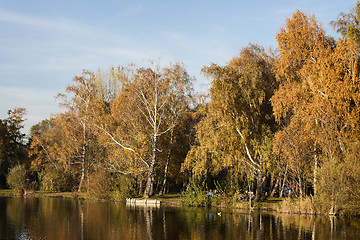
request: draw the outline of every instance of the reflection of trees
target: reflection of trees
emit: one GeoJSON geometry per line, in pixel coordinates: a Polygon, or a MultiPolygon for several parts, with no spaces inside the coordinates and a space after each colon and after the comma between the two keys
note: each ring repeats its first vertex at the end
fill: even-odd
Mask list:
{"type": "Polygon", "coordinates": [[[349,239],[356,239],[360,233],[360,219],[347,220],[334,217],[327,217],[281,214],[253,214],[222,210],[221,217],[216,211],[197,208],[173,208],[169,207],[153,208],[136,206],[130,208],[118,203],[69,200],[68,199],[34,198],[25,199],[20,198],[0,198],[0,211],[3,210],[5,214],[0,214],[0,238],[6,238],[41,239],[173,239],[296,239],[341,239],[345,237],[349,239]],[[15,224],[21,227],[14,227],[15,224]]]}
{"type": "Polygon", "coordinates": [[[146,223],[146,227],[148,239],[150,240],[154,239],[152,237],[152,210],[147,208],[148,207],[144,208],[144,210],[143,210],[146,223]]]}
{"type": "Polygon", "coordinates": [[[163,225],[164,239],[167,240],[167,236],[166,231],[167,233],[166,222],[166,209],[165,209],[162,211],[163,225]]]}
{"type": "Polygon", "coordinates": [[[67,204],[63,201],[53,201],[54,199],[45,198],[43,199],[31,198],[27,199],[17,198],[12,198],[7,200],[6,215],[9,221],[19,225],[26,226],[28,238],[33,239],[70,239],[74,236],[79,236],[77,229],[70,226],[69,222],[77,222],[77,215],[68,213],[74,209],[72,205],[67,204]]]}

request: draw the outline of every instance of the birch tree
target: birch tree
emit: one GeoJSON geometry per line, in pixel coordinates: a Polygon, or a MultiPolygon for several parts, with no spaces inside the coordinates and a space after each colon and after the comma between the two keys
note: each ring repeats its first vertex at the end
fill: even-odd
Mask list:
{"type": "Polygon", "coordinates": [[[172,132],[177,125],[180,117],[187,111],[190,103],[192,87],[192,80],[183,67],[179,64],[174,64],[169,67],[161,68],[139,68],[132,66],[126,68],[120,67],[113,70],[114,73],[122,83],[122,88],[118,97],[111,103],[111,115],[113,123],[113,127],[100,126],[100,128],[118,148],[118,153],[119,159],[113,162],[117,166],[113,166],[124,174],[130,174],[135,171],[144,173],[146,181],[144,193],[144,197],[148,197],[153,194],[154,188],[155,168],[159,162],[159,155],[164,149],[159,148],[159,139],[172,132]]]}
{"type": "Polygon", "coordinates": [[[62,133],[65,141],[72,142],[74,147],[71,161],[69,161],[69,156],[66,157],[71,164],[78,164],[80,167],[80,180],[78,188],[79,193],[83,188],[85,178],[88,176],[89,172],[91,153],[91,149],[95,148],[90,144],[95,144],[94,118],[97,113],[97,108],[101,101],[101,93],[99,87],[98,81],[95,74],[89,71],[84,71],[81,76],[75,76],[73,79],[73,84],[68,85],[66,89],[67,94],[58,94],[57,98],[61,98],[62,102],[59,104],[69,111],[61,116],[67,118],[57,123],[63,125],[63,129],[62,133]]]}

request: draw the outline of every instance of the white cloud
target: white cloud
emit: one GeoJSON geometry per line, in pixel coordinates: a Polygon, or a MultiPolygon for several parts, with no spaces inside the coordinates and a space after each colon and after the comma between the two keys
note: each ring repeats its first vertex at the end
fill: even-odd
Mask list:
{"type": "Polygon", "coordinates": [[[144,12],[144,10],[145,10],[143,5],[141,4],[137,4],[130,6],[122,10],[118,15],[122,17],[135,16],[140,14],[144,12]]]}
{"type": "Polygon", "coordinates": [[[0,9],[0,22],[5,22],[15,24],[22,25],[33,28],[41,29],[54,32],[59,32],[57,31],[72,33],[82,34],[90,31],[92,28],[90,25],[78,22],[73,21],[65,18],[51,18],[35,16],[14,12],[2,9],[0,9]]]}
{"type": "Polygon", "coordinates": [[[27,112],[24,133],[28,133],[31,126],[35,125],[40,121],[49,117],[53,113],[57,113],[60,109],[55,101],[54,97],[58,92],[41,89],[29,89],[25,88],[5,87],[0,87],[0,118],[2,119],[7,117],[8,110],[13,109],[17,107],[22,107],[26,108],[27,112]]]}
{"type": "MultiPolygon", "coordinates": [[[[229,59],[227,47],[216,40],[212,40],[209,36],[202,36],[200,33],[192,36],[186,33],[165,31],[159,34],[159,30],[149,33],[129,32],[116,25],[109,26],[91,25],[86,23],[64,18],[39,16],[5,10],[0,8],[0,28],[6,31],[0,37],[0,97],[0,118],[6,117],[7,110],[17,107],[24,107],[28,110],[25,133],[29,128],[41,120],[47,118],[59,109],[54,101],[54,96],[59,92],[63,92],[66,85],[70,83],[73,76],[81,73],[82,69],[96,71],[99,67],[105,70],[111,65],[120,65],[132,62],[139,65],[146,65],[150,59],[166,65],[171,61],[179,60],[191,67],[187,69],[191,75],[197,75],[205,64],[220,58],[229,59]]],[[[136,16],[145,11],[140,4],[126,9],[120,13],[121,17],[136,16]]],[[[200,88],[204,88],[204,84],[199,82],[200,88]]]]}

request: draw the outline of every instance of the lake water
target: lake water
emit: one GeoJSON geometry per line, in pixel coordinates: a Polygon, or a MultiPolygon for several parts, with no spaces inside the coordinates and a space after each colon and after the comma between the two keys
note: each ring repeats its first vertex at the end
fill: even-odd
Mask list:
{"type": "Polygon", "coordinates": [[[164,206],[157,208],[131,207],[121,203],[86,201],[80,201],[72,199],[40,198],[14,198],[0,197],[0,239],[125,239],[167,239],[171,240],[180,239],[275,239],[323,239],[327,240],[338,239],[360,239],[360,219],[355,218],[349,219],[271,213],[251,213],[222,209],[187,208],[164,206]]]}

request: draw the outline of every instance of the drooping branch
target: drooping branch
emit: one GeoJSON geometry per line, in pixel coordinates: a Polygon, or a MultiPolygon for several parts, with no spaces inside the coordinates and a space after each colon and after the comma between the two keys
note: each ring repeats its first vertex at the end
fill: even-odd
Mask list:
{"type": "Polygon", "coordinates": [[[101,130],[106,134],[112,139],[112,141],[125,150],[133,152],[148,168],[150,167],[148,163],[142,158],[140,154],[139,154],[133,149],[129,147],[127,147],[125,146],[115,139],[115,138],[112,134],[102,127],[98,125],[94,125],[101,130]]]}
{"type": "Polygon", "coordinates": [[[236,127],[236,130],[237,132],[243,140],[244,141],[244,145],[246,152],[247,155],[251,163],[257,167],[257,170],[260,169],[260,165],[254,161],[252,157],[248,147],[245,139],[238,127],[236,127]]]}

